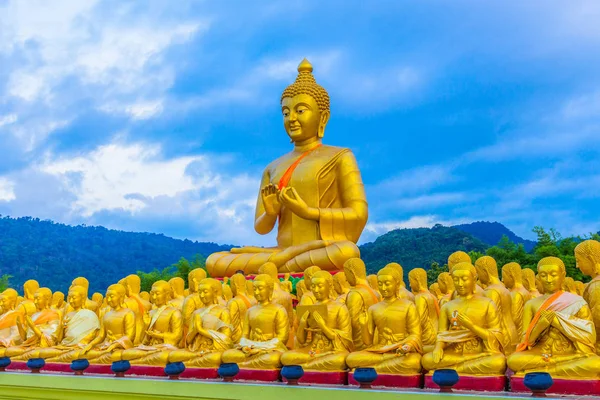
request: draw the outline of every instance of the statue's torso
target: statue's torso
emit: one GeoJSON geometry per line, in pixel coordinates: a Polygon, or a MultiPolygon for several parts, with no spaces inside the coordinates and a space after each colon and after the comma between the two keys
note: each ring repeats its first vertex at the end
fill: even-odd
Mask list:
{"type": "Polygon", "coordinates": [[[286,313],[286,310],[281,305],[275,304],[270,304],[266,305],[256,305],[248,310],[249,335],[248,339],[255,341],[265,341],[273,339],[277,334],[275,330],[276,325],[275,321],[278,316],[278,313],[286,313]]]}
{"type": "Polygon", "coordinates": [[[110,309],[103,317],[102,322],[107,333],[107,340],[108,338],[108,332],[110,331],[112,336],[115,338],[120,338],[126,334],[126,324],[125,317],[130,313],[134,313],[130,310],[125,308],[117,311],[110,309]]]}
{"type": "MultiPolygon", "coordinates": [[[[492,300],[482,296],[475,295],[469,299],[465,299],[458,297],[446,304],[444,308],[448,321],[452,320],[452,315],[454,311],[465,315],[477,326],[485,329],[489,329],[488,318],[488,309],[492,300]]],[[[464,342],[449,344],[448,348],[459,354],[470,354],[483,352],[485,349],[481,338],[476,337],[472,339],[464,342]]],[[[459,325],[456,327],[449,322],[449,330],[458,330],[465,329],[459,325]]]]}
{"type": "Polygon", "coordinates": [[[407,300],[398,299],[390,303],[383,301],[376,304],[370,308],[375,325],[378,333],[377,337],[380,344],[384,345],[397,343],[404,339],[407,335],[407,316],[409,308],[413,304],[407,300]]]}

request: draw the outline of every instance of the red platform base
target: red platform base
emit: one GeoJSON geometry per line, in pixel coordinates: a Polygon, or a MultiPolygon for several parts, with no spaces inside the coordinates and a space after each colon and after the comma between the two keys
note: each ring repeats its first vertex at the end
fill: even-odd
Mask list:
{"type": "MultiPolygon", "coordinates": [[[[372,384],[372,386],[379,387],[402,388],[418,388],[422,387],[422,374],[414,375],[383,374],[378,374],[377,378],[372,384]]],[[[354,378],[354,372],[350,372],[348,378],[348,384],[352,386],[361,386],[354,378]]]]}
{"type": "MultiPolygon", "coordinates": [[[[505,390],[507,379],[505,376],[493,376],[489,377],[483,376],[460,376],[458,383],[452,388],[458,390],[500,392],[505,390]]],[[[432,375],[429,374],[425,376],[425,388],[434,389],[439,389],[439,386],[433,382],[432,375]]]]}
{"type": "MultiPolygon", "coordinates": [[[[554,384],[546,393],[550,394],[567,395],[579,395],[600,396],[600,380],[574,380],[553,378],[554,384]]],[[[517,392],[521,393],[526,392],[530,393],[531,392],[523,383],[524,376],[512,376],[510,380],[511,386],[511,392],[517,392]]]]}
{"type": "Polygon", "coordinates": [[[239,373],[234,377],[234,381],[247,381],[270,382],[280,382],[280,370],[270,370],[248,369],[240,369],[239,373]]]}
{"type": "MultiPolygon", "coordinates": [[[[331,372],[309,371],[304,371],[304,374],[298,383],[303,384],[311,384],[334,385],[347,385],[348,381],[348,372],[345,371],[341,372],[331,372]]],[[[288,382],[284,377],[282,382],[288,382]]]]}

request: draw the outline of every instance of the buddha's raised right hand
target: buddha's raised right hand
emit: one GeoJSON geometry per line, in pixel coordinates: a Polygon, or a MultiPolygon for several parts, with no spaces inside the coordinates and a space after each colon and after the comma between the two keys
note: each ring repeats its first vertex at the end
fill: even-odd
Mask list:
{"type": "Polygon", "coordinates": [[[279,200],[279,190],[276,185],[272,184],[267,184],[261,191],[261,195],[266,214],[268,215],[275,216],[279,215],[281,208],[281,204],[279,200]]]}

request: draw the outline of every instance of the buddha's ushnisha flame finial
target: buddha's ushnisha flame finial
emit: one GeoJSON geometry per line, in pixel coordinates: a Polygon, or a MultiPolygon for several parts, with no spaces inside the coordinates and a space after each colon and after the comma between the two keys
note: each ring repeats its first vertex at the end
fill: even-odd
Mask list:
{"type": "Polygon", "coordinates": [[[293,97],[300,94],[307,94],[314,98],[321,112],[329,110],[330,104],[329,96],[326,90],[321,86],[317,84],[313,74],[312,76],[313,67],[309,61],[305,58],[298,66],[298,75],[294,83],[288,86],[284,91],[281,97],[282,101],[286,97],[293,97]]]}

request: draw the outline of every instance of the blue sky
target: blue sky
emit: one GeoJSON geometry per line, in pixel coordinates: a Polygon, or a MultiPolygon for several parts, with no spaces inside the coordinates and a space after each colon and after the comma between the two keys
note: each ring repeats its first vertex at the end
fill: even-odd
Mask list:
{"type": "Polygon", "coordinates": [[[291,148],[282,124],[279,105],[280,92],[295,78],[297,65],[305,56],[313,63],[316,80],[330,92],[332,116],[325,135],[325,143],[352,148],[363,172],[370,208],[370,218],[362,242],[394,228],[427,226],[484,220],[499,221],[522,236],[532,238],[532,226],[554,227],[564,234],[583,234],[600,229],[600,3],[594,1],[479,2],[475,1],[339,1],[191,1],[164,2],[0,0],[0,214],[15,216],[27,215],[72,224],[102,225],[122,230],[159,232],[170,236],[223,243],[273,245],[274,236],[261,237],[253,232],[252,221],[262,167],[291,148]]]}

